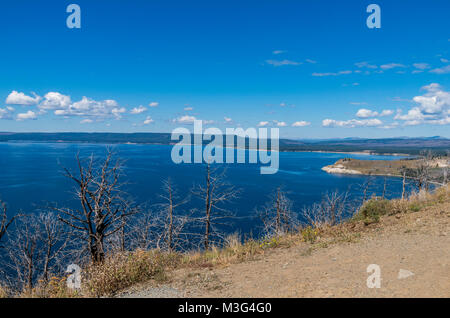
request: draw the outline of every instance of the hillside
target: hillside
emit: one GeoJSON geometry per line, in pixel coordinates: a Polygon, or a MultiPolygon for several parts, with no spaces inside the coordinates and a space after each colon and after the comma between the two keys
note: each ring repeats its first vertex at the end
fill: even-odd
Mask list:
{"type": "Polygon", "coordinates": [[[120,297],[315,297],[450,297],[450,202],[445,202],[425,207],[418,212],[404,213],[381,217],[379,222],[365,227],[351,222],[338,227],[327,233],[322,233],[315,243],[297,242],[286,248],[271,249],[252,260],[239,263],[201,269],[180,269],[171,274],[168,283],[148,283],[136,286],[120,294],[120,297]],[[368,289],[366,282],[369,275],[366,270],[369,264],[378,264],[381,269],[381,288],[368,289]]]}
{"type": "MultiPolygon", "coordinates": [[[[355,139],[347,138],[343,139],[309,140],[280,139],[280,151],[312,151],[335,152],[360,152],[378,154],[411,154],[416,155],[425,150],[430,150],[437,154],[445,154],[450,148],[450,139],[439,137],[424,137],[420,138],[394,138],[372,139],[363,138],[355,139]]],[[[112,144],[119,143],[156,144],[162,144],[166,145],[173,144],[170,133],[22,133],[0,132],[0,142],[51,142],[112,144]]]]}

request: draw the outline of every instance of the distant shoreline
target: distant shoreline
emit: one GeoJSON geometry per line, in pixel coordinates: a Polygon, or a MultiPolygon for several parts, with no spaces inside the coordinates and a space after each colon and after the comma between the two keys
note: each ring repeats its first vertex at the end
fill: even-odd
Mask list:
{"type": "MultiPolygon", "coordinates": [[[[173,146],[177,143],[167,144],[169,143],[150,143],[138,142],[140,143],[132,142],[105,142],[101,141],[97,142],[93,141],[68,141],[64,140],[48,141],[22,140],[12,140],[10,141],[0,141],[0,144],[17,143],[51,144],[78,144],[101,145],[142,145],[169,146],[173,146]]],[[[415,155],[403,153],[379,153],[371,151],[349,151],[307,150],[285,149],[279,149],[278,152],[291,152],[314,153],[323,153],[346,154],[360,155],[375,156],[383,156],[406,157],[411,157],[415,155]]],[[[260,149],[246,148],[244,150],[263,151],[269,151],[266,149],[260,149]]],[[[245,148],[241,148],[235,147],[232,149],[243,149],[245,148]]],[[[222,147],[225,149],[231,147],[222,147]]],[[[191,146],[194,144],[187,144],[191,146]]]]}

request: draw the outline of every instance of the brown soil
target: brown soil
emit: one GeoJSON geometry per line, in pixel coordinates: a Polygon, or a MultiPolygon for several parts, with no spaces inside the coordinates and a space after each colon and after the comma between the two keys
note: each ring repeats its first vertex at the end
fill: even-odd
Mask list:
{"type": "MultiPolygon", "coordinates": [[[[352,297],[450,297],[450,203],[445,203],[426,208],[419,212],[383,217],[380,222],[353,233],[348,240],[328,240],[313,244],[303,242],[290,248],[270,250],[256,260],[210,269],[181,269],[172,273],[170,282],[160,286],[150,283],[131,289],[124,294],[130,297],[160,297],[158,290],[170,288],[171,293],[169,297],[352,297]],[[369,275],[367,268],[369,264],[378,264],[381,269],[381,288],[368,288],[366,282],[369,275]],[[399,280],[399,270],[411,271],[414,275],[399,280]]],[[[164,298],[167,293],[161,293],[164,298]]]]}

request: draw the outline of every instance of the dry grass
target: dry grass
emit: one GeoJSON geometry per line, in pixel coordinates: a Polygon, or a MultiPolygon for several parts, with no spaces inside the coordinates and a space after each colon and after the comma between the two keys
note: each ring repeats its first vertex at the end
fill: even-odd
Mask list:
{"type": "Polygon", "coordinates": [[[113,296],[116,292],[140,282],[144,282],[152,279],[158,281],[165,281],[167,271],[176,267],[180,260],[180,255],[173,253],[165,253],[158,251],[148,251],[138,250],[132,253],[123,254],[119,253],[107,258],[103,264],[89,266],[85,269],[83,289],[85,294],[90,297],[113,296]]]}
{"type": "MultiPolygon", "coordinates": [[[[402,169],[415,169],[421,164],[421,160],[414,159],[404,160],[406,159],[396,160],[361,160],[357,159],[345,158],[337,161],[334,165],[341,165],[350,170],[355,170],[360,172],[365,175],[381,175],[402,176],[402,169]]],[[[430,163],[430,167],[439,171],[438,164],[438,158],[430,163]]]]}

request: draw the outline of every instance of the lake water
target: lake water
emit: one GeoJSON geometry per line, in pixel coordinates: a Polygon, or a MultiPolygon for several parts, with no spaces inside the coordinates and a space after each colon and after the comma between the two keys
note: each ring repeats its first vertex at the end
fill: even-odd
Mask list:
{"type": "MultiPolygon", "coordinates": [[[[227,207],[241,217],[235,221],[232,229],[247,233],[254,230],[255,221],[252,217],[255,207],[263,205],[274,190],[280,186],[286,190],[295,210],[299,210],[320,200],[324,193],[336,190],[345,191],[349,190],[356,199],[360,195],[361,189],[358,185],[367,180],[367,176],[349,175],[333,175],[325,173],[321,168],[345,157],[375,160],[380,159],[387,160],[400,158],[391,156],[377,156],[352,154],[299,152],[281,152],[279,172],[273,175],[260,175],[260,165],[252,164],[227,164],[228,182],[241,189],[240,197],[227,207]]],[[[55,143],[2,143],[0,147],[0,198],[8,204],[10,214],[20,211],[30,213],[50,203],[56,203],[60,206],[72,207],[76,204],[71,193],[74,184],[61,174],[63,166],[75,170],[75,155],[79,152],[81,157],[91,155],[104,156],[107,145],[55,143]]],[[[204,166],[200,164],[173,164],[170,155],[172,147],[163,145],[134,145],[122,144],[109,146],[125,163],[125,180],[129,183],[126,188],[137,202],[151,204],[160,202],[158,196],[161,192],[161,182],[170,176],[181,193],[188,193],[194,184],[201,184],[204,179],[204,166]]],[[[388,195],[392,197],[399,196],[401,189],[401,179],[389,178],[388,195]]],[[[382,192],[384,177],[377,177],[372,191],[378,194],[382,192]]],[[[193,200],[190,205],[202,207],[201,202],[193,200]]]]}

